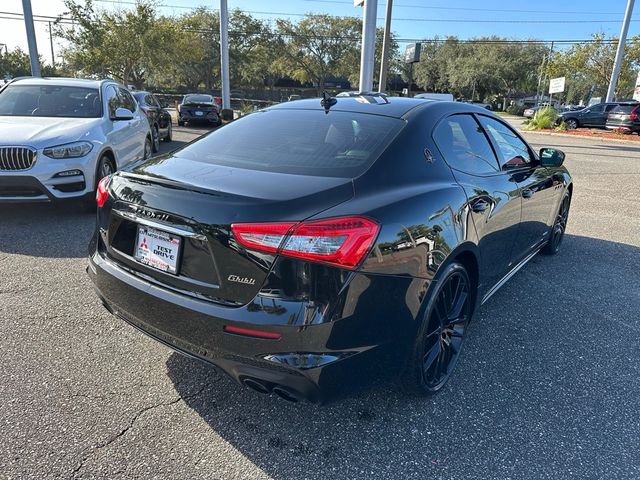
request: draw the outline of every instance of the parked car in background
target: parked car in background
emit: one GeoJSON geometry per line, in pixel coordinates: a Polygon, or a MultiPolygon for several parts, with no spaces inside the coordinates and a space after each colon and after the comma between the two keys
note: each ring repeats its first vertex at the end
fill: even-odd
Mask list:
{"type": "Polygon", "coordinates": [[[525,109],[523,113],[524,117],[529,118],[533,118],[538,110],[539,110],[546,107],[541,105],[535,105],[537,106],[530,107],[525,109]]]}
{"type": "Polygon", "coordinates": [[[178,106],[178,125],[182,126],[190,122],[197,122],[201,123],[206,122],[217,126],[221,125],[220,110],[212,95],[202,94],[188,94],[183,97],[181,102],[178,106]]]}
{"type": "MultiPolygon", "coordinates": [[[[538,252],[557,254],[565,232],[573,186],[562,152],[548,147],[536,152],[508,123],[485,109],[466,103],[363,95],[284,102],[242,118],[164,157],[161,162],[141,162],[100,182],[97,225],[91,244],[88,272],[106,309],[176,350],[218,366],[243,385],[264,394],[273,393],[289,401],[322,402],[380,382],[400,380],[407,389],[426,396],[440,391],[454,371],[473,313],[538,252]]],[[[515,290],[535,290],[537,284],[524,278],[515,290]]],[[[520,296],[518,302],[530,301],[530,309],[540,308],[540,302],[520,296]]],[[[500,301],[513,302],[513,295],[503,295],[500,301]]]]}
{"type": "Polygon", "coordinates": [[[168,142],[172,141],[172,119],[170,114],[167,110],[163,108],[158,100],[152,93],[144,91],[135,91],[131,93],[136,99],[141,110],[146,116],[149,122],[152,134],[153,152],[158,152],[160,147],[160,139],[168,142]]]}
{"type": "Polygon", "coordinates": [[[0,201],[50,201],[70,199],[83,200],[94,207],[94,194],[99,180],[131,162],[150,157],[152,150],[152,139],[149,123],[129,91],[122,85],[110,80],[103,81],[59,78],[24,78],[13,81],[0,91],[0,201]]]}
{"type": "Polygon", "coordinates": [[[471,101],[470,100],[469,104],[481,107],[482,108],[489,110],[492,110],[492,108],[491,104],[487,103],[471,101]]]}
{"type": "Polygon", "coordinates": [[[632,103],[628,103],[620,104],[610,111],[605,124],[606,128],[609,129],[621,130],[630,133],[640,133],[640,121],[639,117],[640,109],[640,103],[636,102],[632,103]]]}
{"type": "Polygon", "coordinates": [[[608,115],[619,103],[599,103],[579,110],[564,112],[558,116],[557,123],[565,122],[564,123],[568,129],[573,129],[581,127],[604,128],[608,115]]]}

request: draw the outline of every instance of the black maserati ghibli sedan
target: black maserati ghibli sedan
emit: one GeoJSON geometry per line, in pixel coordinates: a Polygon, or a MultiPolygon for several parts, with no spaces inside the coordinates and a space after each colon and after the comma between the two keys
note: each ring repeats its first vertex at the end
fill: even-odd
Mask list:
{"type": "Polygon", "coordinates": [[[239,119],[171,153],[142,162],[101,180],[97,196],[97,229],[91,242],[88,272],[106,309],[151,337],[185,354],[211,363],[247,387],[294,401],[324,402],[379,382],[397,381],[410,391],[427,394],[438,392],[452,375],[474,312],[538,252],[555,254],[561,246],[574,187],[561,151],[546,147],[536,153],[509,124],[485,109],[471,104],[366,95],[306,100],[277,105],[239,119]]]}

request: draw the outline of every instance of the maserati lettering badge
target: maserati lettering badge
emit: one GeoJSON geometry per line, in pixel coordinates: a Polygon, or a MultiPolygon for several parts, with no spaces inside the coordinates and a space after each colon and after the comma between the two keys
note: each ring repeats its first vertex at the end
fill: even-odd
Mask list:
{"type": "Polygon", "coordinates": [[[228,280],[233,282],[240,283],[248,285],[255,285],[255,279],[246,277],[241,277],[237,275],[228,275],[228,280]]]}

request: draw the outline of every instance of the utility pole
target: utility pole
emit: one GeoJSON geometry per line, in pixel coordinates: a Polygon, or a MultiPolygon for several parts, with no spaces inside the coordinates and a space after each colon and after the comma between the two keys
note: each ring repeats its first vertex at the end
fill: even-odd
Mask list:
{"type": "Polygon", "coordinates": [[[220,15],[220,46],[221,68],[222,98],[222,109],[230,109],[229,60],[228,31],[228,15],[227,0],[220,0],[220,7],[219,11],[220,15]]]}
{"type": "Polygon", "coordinates": [[[37,50],[37,44],[35,34],[31,4],[30,0],[22,0],[23,8],[23,13],[27,36],[28,45],[32,76],[39,77],[41,76],[38,51],[37,50]]]}
{"type": "Polygon", "coordinates": [[[388,61],[389,47],[391,39],[391,34],[390,30],[392,13],[392,6],[393,0],[387,0],[387,5],[385,19],[385,24],[383,42],[382,56],[380,69],[379,86],[378,91],[382,93],[386,91],[387,81],[388,61]]]}
{"type": "Polygon", "coordinates": [[[373,88],[373,76],[375,48],[376,20],[377,0],[364,0],[363,24],[362,29],[362,40],[360,70],[360,77],[359,92],[371,92],[373,88]]]}
{"type": "Polygon", "coordinates": [[[613,101],[623,58],[626,40],[634,4],[634,0],[628,0],[617,49],[614,64],[606,97],[606,102],[609,102],[613,101]]]}
{"type": "Polygon", "coordinates": [[[51,63],[52,67],[55,67],[55,58],[53,40],[52,22],[48,22],[49,28],[50,45],[51,53],[51,63]]]}

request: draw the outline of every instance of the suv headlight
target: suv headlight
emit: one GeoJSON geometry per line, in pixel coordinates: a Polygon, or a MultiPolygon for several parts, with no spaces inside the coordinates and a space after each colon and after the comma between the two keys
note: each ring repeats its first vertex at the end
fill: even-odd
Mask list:
{"type": "Polygon", "coordinates": [[[82,142],[77,142],[45,148],[43,151],[44,155],[54,159],[75,158],[82,157],[88,154],[92,150],[93,146],[90,142],[80,141],[82,142]]]}

